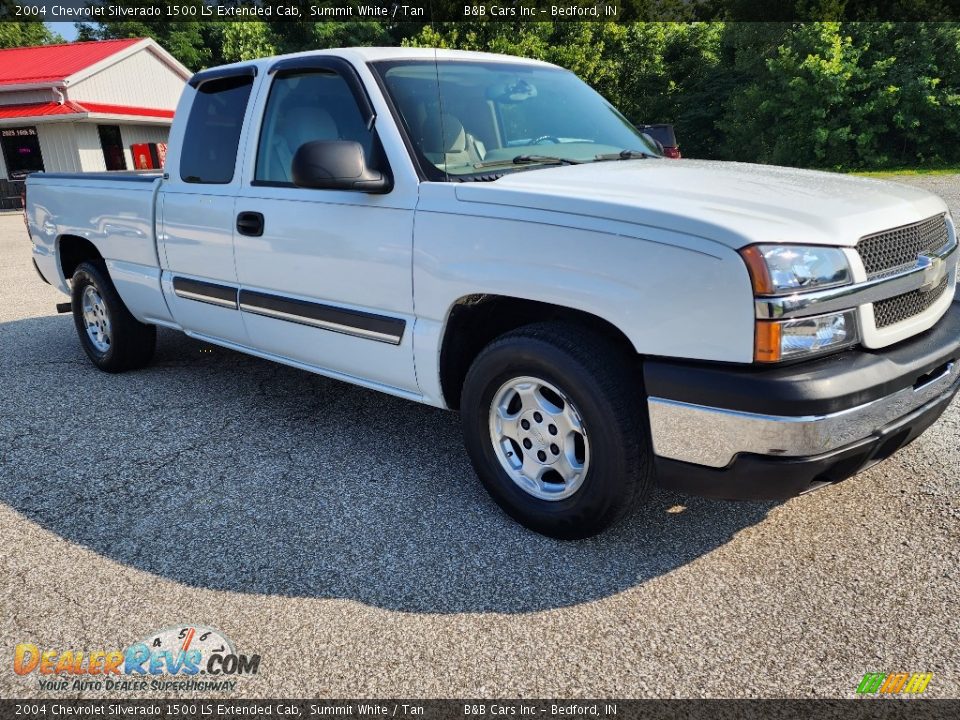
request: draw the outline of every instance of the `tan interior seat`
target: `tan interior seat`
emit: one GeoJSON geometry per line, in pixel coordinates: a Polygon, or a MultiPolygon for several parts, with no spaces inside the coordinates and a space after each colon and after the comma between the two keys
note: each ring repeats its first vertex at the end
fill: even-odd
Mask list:
{"type": "Polygon", "coordinates": [[[470,166],[483,160],[482,153],[476,141],[465,129],[461,121],[451,114],[427,116],[421,127],[421,148],[424,155],[432,163],[441,168],[470,166]]]}
{"type": "Polygon", "coordinates": [[[330,113],[319,107],[295,107],[281,114],[276,131],[272,139],[272,150],[266,178],[273,181],[291,182],[291,165],[294,154],[304,143],[320,140],[339,140],[339,133],[337,125],[330,113]]]}

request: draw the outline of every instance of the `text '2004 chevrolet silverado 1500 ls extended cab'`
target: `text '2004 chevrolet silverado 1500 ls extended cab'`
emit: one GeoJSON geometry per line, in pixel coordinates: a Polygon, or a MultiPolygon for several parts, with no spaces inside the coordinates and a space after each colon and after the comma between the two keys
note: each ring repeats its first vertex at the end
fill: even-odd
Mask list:
{"type": "Polygon", "coordinates": [[[71,297],[76,327],[85,351],[97,366],[112,373],[142,366],[152,358],[156,326],[174,328],[206,341],[431,405],[460,409],[467,451],[482,482],[507,513],[537,531],[566,539],[594,534],[612,523],[652,482],[715,497],[783,498],[847,477],[909,443],[939,417],[957,391],[960,374],[960,305],[954,303],[958,256],[955,226],[944,202],[932,194],[896,184],[785,168],[657,158],[655,144],[573,74],[545,63],[486,54],[416,49],[366,49],[312,52],[221,67],[194,75],[177,108],[163,175],[33,175],[28,179],[27,214],[34,259],[43,277],[71,297]]]}

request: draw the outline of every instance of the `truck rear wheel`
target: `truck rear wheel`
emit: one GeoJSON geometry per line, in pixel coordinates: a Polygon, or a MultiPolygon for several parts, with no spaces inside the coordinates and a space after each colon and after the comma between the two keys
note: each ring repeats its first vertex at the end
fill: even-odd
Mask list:
{"type": "Polygon", "coordinates": [[[80,264],[74,272],[71,283],[71,295],[73,316],[82,347],[93,363],[101,370],[113,373],[140,368],[149,363],[154,354],[156,342],[156,326],[141,323],[136,320],[125,306],[102,264],[87,261],[80,264]]]}
{"type": "Polygon", "coordinates": [[[648,493],[652,474],[648,424],[642,402],[642,390],[627,352],[608,339],[587,329],[556,323],[525,326],[492,342],[477,356],[466,377],[460,404],[466,448],[477,474],[496,502],[511,516],[532,530],[559,539],[577,539],[595,535],[620,519],[636,499],[648,493]]]}

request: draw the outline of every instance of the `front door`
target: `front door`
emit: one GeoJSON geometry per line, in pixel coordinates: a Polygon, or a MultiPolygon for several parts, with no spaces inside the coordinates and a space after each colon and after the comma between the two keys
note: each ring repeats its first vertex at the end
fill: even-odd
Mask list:
{"type": "Polygon", "coordinates": [[[313,57],[300,66],[289,60],[270,72],[270,90],[263,101],[262,121],[235,209],[238,223],[235,238],[236,269],[240,288],[240,308],[252,347],[346,379],[364,379],[364,384],[411,393],[418,392],[413,363],[412,249],[414,194],[395,191],[377,195],[351,191],[307,189],[293,186],[290,164],[300,145],[315,140],[352,140],[360,143],[371,162],[385,168],[387,161],[378,140],[368,97],[356,95],[363,92],[351,66],[342,60],[313,57]]]}

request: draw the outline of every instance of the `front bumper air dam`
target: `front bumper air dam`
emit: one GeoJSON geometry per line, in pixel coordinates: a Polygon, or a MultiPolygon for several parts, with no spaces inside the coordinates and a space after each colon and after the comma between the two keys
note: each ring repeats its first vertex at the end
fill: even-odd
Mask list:
{"type": "Polygon", "coordinates": [[[690,494],[729,499],[783,499],[844,479],[888,457],[915,439],[940,417],[960,388],[960,302],[954,302],[939,323],[927,332],[883,351],[856,350],[790,367],[748,368],[648,361],[644,368],[658,485],[690,494]],[[711,401],[709,406],[694,401],[697,396],[711,401]]]}

